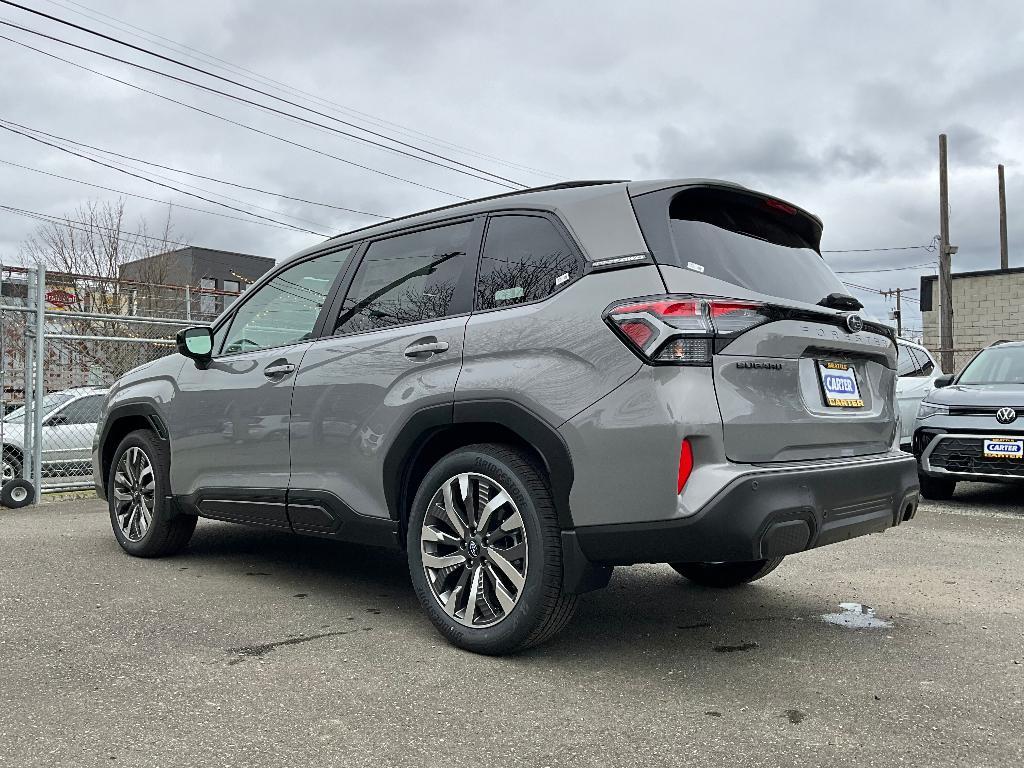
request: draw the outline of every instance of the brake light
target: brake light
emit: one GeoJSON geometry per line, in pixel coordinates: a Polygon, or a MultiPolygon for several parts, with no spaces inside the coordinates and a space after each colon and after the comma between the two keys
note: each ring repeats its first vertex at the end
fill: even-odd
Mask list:
{"type": "Polygon", "coordinates": [[[606,310],[605,319],[617,331],[631,349],[647,362],[655,364],[710,365],[712,354],[738,335],[768,320],[766,308],[762,304],[742,300],[687,296],[658,296],[639,300],[635,299],[618,303],[606,310]]]}

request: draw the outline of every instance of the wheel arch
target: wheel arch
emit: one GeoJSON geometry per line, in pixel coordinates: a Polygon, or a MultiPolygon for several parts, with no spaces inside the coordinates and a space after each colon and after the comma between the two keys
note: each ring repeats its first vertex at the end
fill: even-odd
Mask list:
{"type": "Polygon", "coordinates": [[[444,455],[463,446],[484,442],[512,444],[530,455],[546,470],[550,482],[558,521],[563,531],[574,528],[569,504],[569,494],[573,480],[573,468],[568,448],[556,430],[524,406],[509,400],[473,400],[424,408],[413,414],[399,432],[389,448],[383,463],[384,488],[389,514],[401,524],[403,536],[411,502],[419,482],[431,467],[444,455]]]}
{"type": "Polygon", "coordinates": [[[109,411],[103,425],[99,440],[99,455],[102,486],[106,490],[110,470],[117,447],[126,436],[135,430],[144,429],[153,432],[157,438],[164,441],[168,441],[168,433],[166,425],[154,406],[147,403],[130,403],[120,406],[116,406],[109,411]]]}

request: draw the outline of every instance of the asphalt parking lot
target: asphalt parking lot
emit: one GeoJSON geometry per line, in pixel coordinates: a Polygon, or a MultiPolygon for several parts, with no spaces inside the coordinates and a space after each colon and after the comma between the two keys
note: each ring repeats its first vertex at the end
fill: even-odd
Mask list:
{"type": "Polygon", "coordinates": [[[103,505],[95,499],[54,502],[20,511],[0,510],[0,764],[15,766],[137,765],[142,766],[427,766],[496,765],[559,766],[1024,765],[1024,506],[1018,489],[965,485],[952,503],[924,505],[912,525],[792,558],[759,584],[724,594],[690,586],[665,565],[618,569],[609,589],[587,596],[571,626],[553,643],[510,659],[484,658],[461,652],[443,643],[418,609],[401,557],[375,550],[204,521],[185,555],[153,562],[128,558],[116,546],[103,505]],[[840,602],[873,606],[876,614],[841,612],[840,602]]]}

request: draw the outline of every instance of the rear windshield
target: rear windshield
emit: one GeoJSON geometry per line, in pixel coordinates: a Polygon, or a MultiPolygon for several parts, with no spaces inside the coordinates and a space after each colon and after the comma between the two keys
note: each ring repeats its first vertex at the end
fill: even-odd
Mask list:
{"type": "Polygon", "coordinates": [[[979,353],[961,374],[956,383],[960,384],[1024,384],[1024,346],[994,346],[986,349],[979,353]]]}
{"type": "Polygon", "coordinates": [[[664,228],[664,201],[643,200],[654,195],[641,196],[635,200],[639,220],[657,261],[716,278],[758,292],[814,304],[833,293],[849,294],[847,290],[822,259],[818,251],[821,231],[818,223],[805,214],[781,202],[756,195],[714,188],[696,188],[676,193],[668,205],[667,237],[649,236],[649,229],[664,228]],[[650,209],[656,203],[662,213],[650,209]]]}

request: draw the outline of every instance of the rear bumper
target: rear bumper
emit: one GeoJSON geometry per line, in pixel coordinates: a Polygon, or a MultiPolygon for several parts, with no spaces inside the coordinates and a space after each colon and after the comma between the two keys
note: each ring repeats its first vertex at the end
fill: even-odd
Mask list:
{"type": "Polygon", "coordinates": [[[760,467],[733,480],[693,516],[662,521],[577,527],[575,533],[584,556],[595,564],[629,564],[641,562],[696,562],[749,561],[781,556],[885,530],[912,518],[917,510],[919,491],[916,460],[904,452],[891,452],[879,457],[796,467],[760,467]]]}

